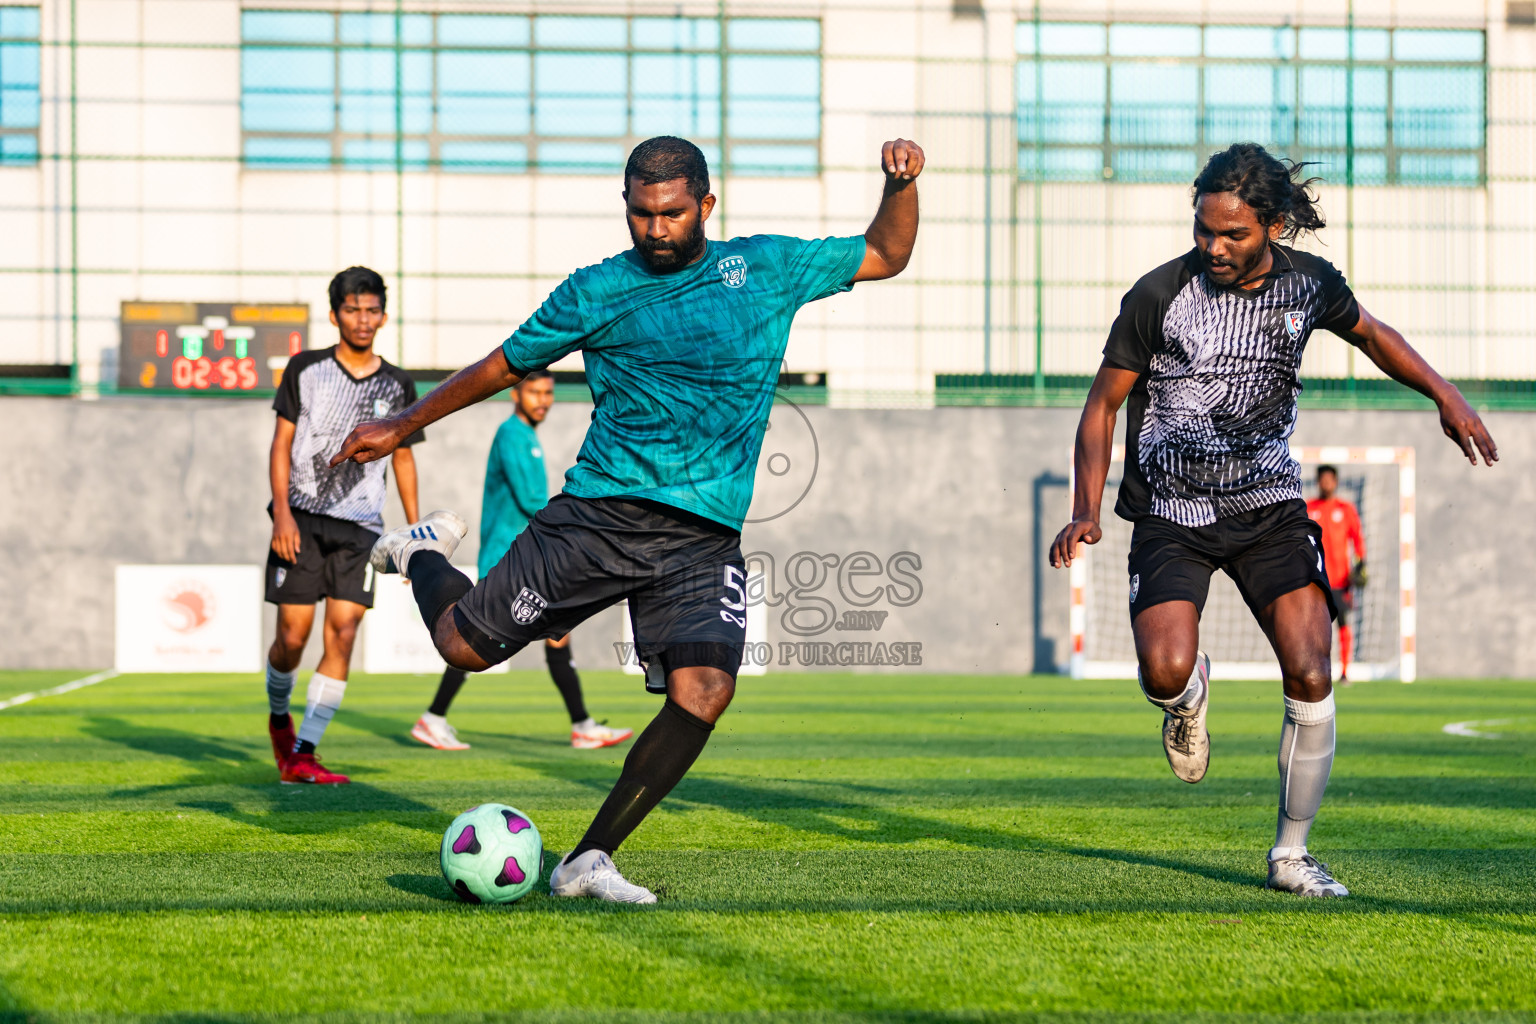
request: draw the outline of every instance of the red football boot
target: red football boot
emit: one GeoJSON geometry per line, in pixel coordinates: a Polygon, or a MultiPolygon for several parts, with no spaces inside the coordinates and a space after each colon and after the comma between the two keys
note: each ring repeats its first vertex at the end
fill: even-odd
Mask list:
{"type": "Polygon", "coordinates": [[[286,784],[346,784],[350,781],[347,776],[327,770],[318,761],[313,753],[295,753],[288,758],[281,773],[281,781],[286,784]]]}
{"type": "Polygon", "coordinates": [[[286,714],[282,716],[283,726],[273,725],[269,714],[269,731],[276,763],[281,773],[284,768],[288,759],[292,757],[293,751],[297,743],[291,716],[286,714]]]}

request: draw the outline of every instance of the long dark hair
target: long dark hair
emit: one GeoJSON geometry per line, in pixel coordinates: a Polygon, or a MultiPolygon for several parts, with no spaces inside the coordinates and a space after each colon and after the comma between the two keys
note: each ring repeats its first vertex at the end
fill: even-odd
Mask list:
{"type": "Polygon", "coordinates": [[[1319,177],[1301,178],[1304,168],[1311,165],[1277,158],[1257,143],[1237,143],[1211,156],[1193,183],[1192,201],[1197,203],[1203,194],[1232,193],[1253,209],[1259,222],[1266,227],[1283,218],[1282,238],[1293,241],[1303,232],[1319,232],[1325,225],[1316,194],[1311,186],[1324,179],[1319,177]]]}

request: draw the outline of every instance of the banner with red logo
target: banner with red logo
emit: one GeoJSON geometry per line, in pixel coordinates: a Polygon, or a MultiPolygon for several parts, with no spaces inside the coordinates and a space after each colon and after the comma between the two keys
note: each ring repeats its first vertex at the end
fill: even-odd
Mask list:
{"type": "Polygon", "coordinates": [[[125,672],[261,672],[263,664],[261,633],[262,569],[253,565],[123,565],[116,568],[116,669],[125,672]]]}

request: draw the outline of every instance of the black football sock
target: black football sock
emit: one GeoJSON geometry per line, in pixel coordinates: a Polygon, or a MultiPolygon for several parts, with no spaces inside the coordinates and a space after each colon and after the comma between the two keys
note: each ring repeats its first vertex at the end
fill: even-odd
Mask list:
{"type": "Polygon", "coordinates": [[[444,612],[472,589],[473,585],[467,576],[452,566],[440,551],[418,551],[409,558],[408,565],[413,594],[429,632],[435,631],[435,624],[444,612]]]}
{"type": "Polygon", "coordinates": [[[705,747],[713,725],[690,713],[668,698],[660,712],[635,742],[626,759],[619,779],[583,838],[569,857],[573,858],[590,850],[599,850],[610,855],[684,776],[705,747]]]}
{"type": "Polygon", "coordinates": [[[295,754],[313,754],[316,748],[313,742],[306,740],[300,740],[295,749],[295,754]]]}
{"type": "Polygon", "coordinates": [[[551,676],[565,703],[572,723],[584,722],[589,716],[585,706],[579,676],[574,666],[569,646],[557,647],[545,645],[546,663],[551,676]]]}
{"type": "Polygon", "coordinates": [[[429,713],[440,716],[446,716],[454,699],[467,678],[467,672],[450,666],[445,668],[436,695],[428,709],[429,713]]]}

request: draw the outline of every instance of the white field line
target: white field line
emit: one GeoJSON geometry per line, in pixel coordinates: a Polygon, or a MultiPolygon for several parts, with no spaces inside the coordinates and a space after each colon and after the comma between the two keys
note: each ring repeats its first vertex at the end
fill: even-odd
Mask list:
{"type": "Polygon", "coordinates": [[[1475,738],[1500,738],[1500,734],[1479,731],[1473,726],[1493,726],[1510,724],[1513,719],[1497,719],[1493,720],[1473,720],[1449,723],[1442,727],[1442,732],[1451,735],[1475,738]]]}
{"type": "Polygon", "coordinates": [[[0,701],[0,711],[44,697],[58,695],[91,686],[120,675],[117,670],[106,670],[47,689],[38,691],[25,693],[0,701]]]}

